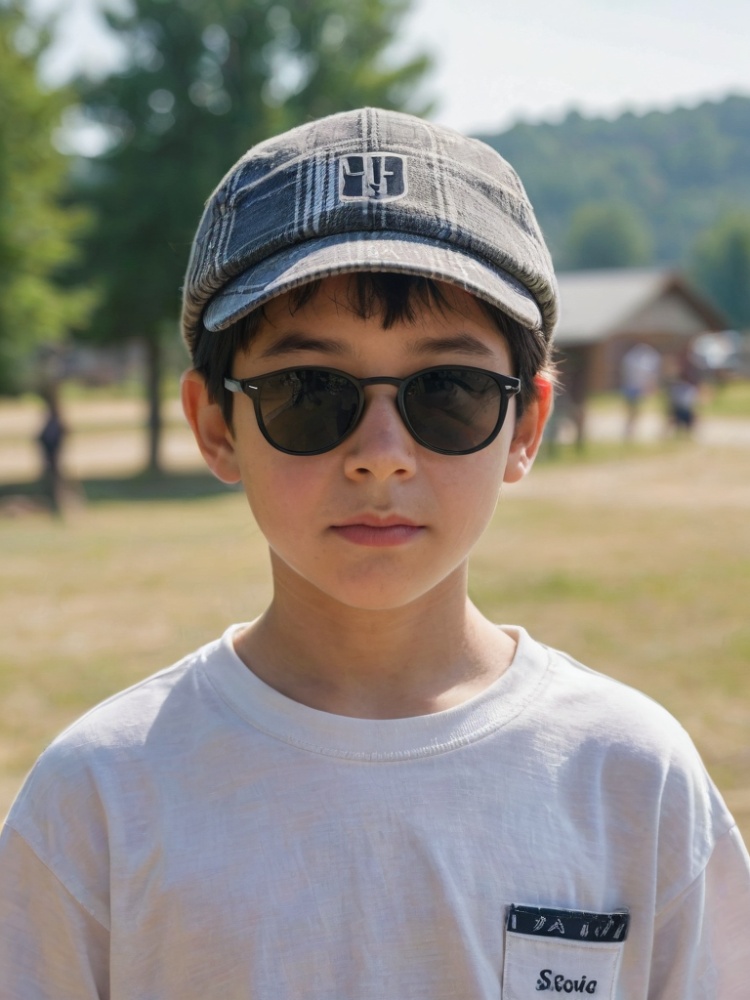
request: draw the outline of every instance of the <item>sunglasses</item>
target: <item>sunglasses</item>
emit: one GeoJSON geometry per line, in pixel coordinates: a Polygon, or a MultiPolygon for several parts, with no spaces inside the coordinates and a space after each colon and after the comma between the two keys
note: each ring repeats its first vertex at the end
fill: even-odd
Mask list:
{"type": "Polygon", "coordinates": [[[356,428],[365,408],[364,388],[371,385],[386,384],[397,387],[396,405],[407,430],[419,444],[432,451],[448,455],[466,455],[488,446],[501,430],[507,411],[509,399],[520,391],[520,379],[473,367],[443,366],[426,368],[404,378],[382,376],[358,379],[344,372],[326,367],[304,366],[276,371],[254,378],[223,380],[227,390],[246,394],[253,402],[259,427],[266,440],[276,449],[292,455],[317,455],[334,449],[356,428]]]}

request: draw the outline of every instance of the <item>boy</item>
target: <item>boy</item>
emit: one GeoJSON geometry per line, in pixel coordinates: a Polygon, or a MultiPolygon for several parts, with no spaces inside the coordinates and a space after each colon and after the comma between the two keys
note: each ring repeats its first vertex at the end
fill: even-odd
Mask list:
{"type": "Polygon", "coordinates": [[[241,482],[270,550],[275,595],[264,614],[87,714],[45,751],[14,806],[3,835],[0,869],[4,996],[23,998],[259,998],[527,1000],[542,993],[652,1000],[738,999],[747,981],[745,930],[750,924],[750,867],[738,832],[683,730],[650,700],[535,642],[522,628],[491,625],[466,599],[467,556],[492,514],[502,483],[521,480],[533,462],[550,406],[549,343],[556,316],[556,288],[550,260],[522,186],[508,164],[482,144],[407,116],[367,108],[311,123],[252,149],[228,174],[210,200],[195,241],[184,292],[184,331],[195,365],[182,382],[184,409],[209,468],[224,482],[241,482]]]}

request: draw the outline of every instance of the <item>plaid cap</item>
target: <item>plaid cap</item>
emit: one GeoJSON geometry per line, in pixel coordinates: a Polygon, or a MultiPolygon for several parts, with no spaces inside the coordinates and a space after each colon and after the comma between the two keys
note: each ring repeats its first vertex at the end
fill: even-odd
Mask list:
{"type": "Polygon", "coordinates": [[[551,259],[524,188],[512,167],[486,144],[404,113],[366,108],[313,121],[254,146],[232,167],[209,198],[193,244],[183,292],[182,332],[190,349],[201,325],[217,333],[273,297],[308,282],[336,274],[363,271],[403,272],[452,283],[497,307],[540,337],[550,339],[557,317],[557,289],[551,259]]]}

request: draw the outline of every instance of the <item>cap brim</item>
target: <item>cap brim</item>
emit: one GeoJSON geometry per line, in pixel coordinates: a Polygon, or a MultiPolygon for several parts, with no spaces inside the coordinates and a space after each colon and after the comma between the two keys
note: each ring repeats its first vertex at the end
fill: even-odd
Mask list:
{"type": "Polygon", "coordinates": [[[408,273],[454,284],[494,305],[528,329],[541,331],[543,318],[537,302],[525,287],[509,273],[488,267],[484,262],[444,242],[398,233],[377,231],[340,235],[307,241],[280,251],[233,278],[211,299],[204,312],[203,321],[206,329],[217,332],[223,330],[258,306],[283,293],[312,281],[338,274],[366,271],[408,273]]]}

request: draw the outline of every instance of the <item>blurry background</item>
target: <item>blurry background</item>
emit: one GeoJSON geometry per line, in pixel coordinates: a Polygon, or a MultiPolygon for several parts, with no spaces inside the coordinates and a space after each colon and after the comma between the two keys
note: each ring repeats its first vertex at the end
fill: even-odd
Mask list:
{"type": "Polygon", "coordinates": [[[558,339],[562,386],[544,454],[529,482],[509,492],[476,556],[472,586],[475,599],[490,616],[527,625],[538,637],[653,694],[687,725],[748,836],[750,832],[750,636],[748,617],[750,473],[750,6],[737,0],[621,2],[539,0],[531,9],[493,0],[82,0],[0,0],[0,583],[4,625],[0,647],[0,814],[38,752],[61,727],[94,702],[161,667],[237,620],[257,614],[269,594],[264,546],[239,496],[206,476],[176,404],[178,375],[187,362],[177,334],[179,292],[191,239],[206,195],[248,145],[306,119],[366,103],[401,108],[480,136],[514,163],[527,187],[558,266],[563,310],[558,339]]]}

